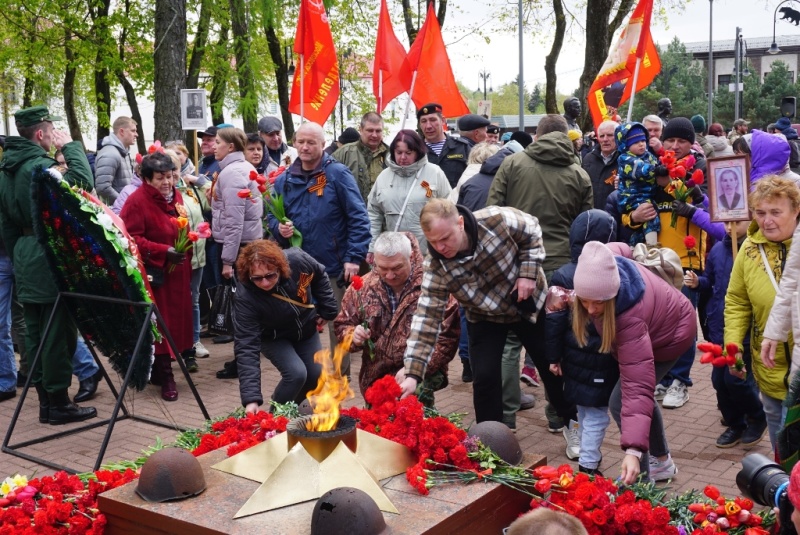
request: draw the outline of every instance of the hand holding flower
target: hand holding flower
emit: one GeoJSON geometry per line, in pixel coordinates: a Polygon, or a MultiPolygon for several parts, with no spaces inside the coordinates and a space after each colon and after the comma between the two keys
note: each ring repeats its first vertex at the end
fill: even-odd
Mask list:
{"type": "Polygon", "coordinates": [[[361,325],[357,325],[353,331],[353,337],[352,342],[357,346],[361,345],[370,338],[371,334],[370,330],[361,325]]]}

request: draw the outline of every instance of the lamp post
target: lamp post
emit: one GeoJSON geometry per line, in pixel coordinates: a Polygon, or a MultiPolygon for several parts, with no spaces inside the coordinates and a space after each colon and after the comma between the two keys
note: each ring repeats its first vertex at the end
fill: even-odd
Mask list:
{"type": "Polygon", "coordinates": [[[788,2],[790,2],[793,0],[784,0],[776,6],[773,17],[773,39],[770,48],[766,51],[773,55],[780,53],[781,51],[777,44],[776,39],[776,30],[777,14],[779,11],[780,7],[788,2]]]}
{"type": "MultiPolygon", "coordinates": [[[[483,87],[483,99],[487,101],[487,87],[486,82],[491,76],[491,74],[485,70],[478,72],[480,78],[482,79],[483,87]]],[[[490,93],[492,91],[491,87],[490,89],[490,93]]],[[[480,86],[479,88],[479,93],[480,91],[480,86]]]]}
{"type": "Polygon", "coordinates": [[[735,96],[734,119],[742,118],[743,114],[743,77],[750,75],[749,69],[744,64],[746,56],[746,44],[741,34],[741,28],[737,27],[736,30],[737,32],[735,46],[735,63],[734,70],[735,96]]]}
{"type": "Polygon", "coordinates": [[[707,121],[708,126],[714,121],[712,117],[713,111],[714,76],[713,47],[713,0],[709,0],[710,11],[709,22],[709,44],[708,67],[708,98],[707,121]]]}

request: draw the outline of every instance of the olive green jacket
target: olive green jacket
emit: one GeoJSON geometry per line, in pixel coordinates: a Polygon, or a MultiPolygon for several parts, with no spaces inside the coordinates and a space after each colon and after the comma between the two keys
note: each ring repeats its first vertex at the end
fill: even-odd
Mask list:
{"type": "MultiPolygon", "coordinates": [[[[0,166],[0,222],[2,237],[15,269],[15,281],[20,302],[40,304],[54,302],[58,292],[55,282],[45,258],[45,250],[32,233],[33,219],[39,215],[33,213],[34,205],[31,196],[32,173],[36,167],[50,168],[58,165],[57,161],[50,157],[42,147],[24,138],[10,135],[6,140],[5,151],[0,166]]],[[[69,170],[59,169],[68,183],[90,191],[93,187],[93,175],[80,142],[70,142],[61,147],[69,170]]]]}
{"type": "Polygon", "coordinates": [[[386,167],[386,160],[388,156],[388,146],[382,142],[375,154],[360,141],[344,145],[333,153],[332,157],[349,168],[356,179],[362,197],[366,204],[370,192],[378,176],[386,167]]]}

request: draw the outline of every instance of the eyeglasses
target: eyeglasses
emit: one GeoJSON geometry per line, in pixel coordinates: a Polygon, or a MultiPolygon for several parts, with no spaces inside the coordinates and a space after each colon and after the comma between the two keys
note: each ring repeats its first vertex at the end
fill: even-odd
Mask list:
{"type": "Polygon", "coordinates": [[[264,275],[256,276],[251,276],[250,278],[251,282],[256,283],[260,282],[264,280],[271,282],[278,279],[279,275],[276,271],[272,273],[269,273],[264,275]]]}

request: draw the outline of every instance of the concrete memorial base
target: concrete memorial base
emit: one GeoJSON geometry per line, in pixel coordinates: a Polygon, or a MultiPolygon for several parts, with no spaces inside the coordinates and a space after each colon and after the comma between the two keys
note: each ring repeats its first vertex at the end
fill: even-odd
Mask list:
{"type": "MultiPolygon", "coordinates": [[[[203,468],[207,489],[199,496],[175,502],[147,503],[135,493],[136,481],[98,496],[99,508],[107,517],[106,535],[113,535],[179,535],[260,535],[266,533],[277,535],[306,535],[310,533],[312,514],[316,501],[311,501],[233,520],[234,515],[259,487],[259,483],[209,468],[226,458],[225,447],[197,458],[203,468]]],[[[383,513],[387,524],[386,535],[411,534],[498,533],[529,507],[530,497],[500,484],[477,482],[466,484],[451,484],[431,489],[429,495],[423,496],[410,486],[404,474],[381,481],[381,486],[401,514],[383,513]]],[[[545,456],[525,454],[521,464],[530,467],[546,464],[545,456]]]]}

